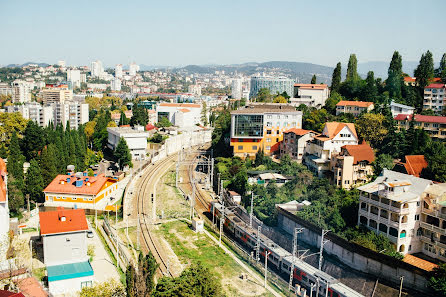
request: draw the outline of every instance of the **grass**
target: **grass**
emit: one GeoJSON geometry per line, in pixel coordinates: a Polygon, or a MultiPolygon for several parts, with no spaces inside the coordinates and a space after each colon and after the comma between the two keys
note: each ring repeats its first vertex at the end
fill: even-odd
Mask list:
{"type": "Polygon", "coordinates": [[[41,281],[45,278],[46,274],[46,268],[35,268],[37,269],[33,269],[33,276],[39,280],[40,281],[41,281]]]}
{"type": "Polygon", "coordinates": [[[32,232],[37,231],[37,229],[32,227],[27,227],[29,228],[22,228],[22,232],[26,232],[24,233],[28,232],[32,232]]]}

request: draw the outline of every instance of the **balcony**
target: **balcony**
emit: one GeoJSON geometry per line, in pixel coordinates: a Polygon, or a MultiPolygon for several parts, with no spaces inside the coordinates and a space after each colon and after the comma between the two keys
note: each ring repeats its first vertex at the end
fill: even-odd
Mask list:
{"type": "Polygon", "coordinates": [[[441,235],[446,235],[446,229],[443,229],[434,225],[429,224],[425,222],[420,222],[420,226],[425,229],[433,231],[440,234],[441,235]]]}

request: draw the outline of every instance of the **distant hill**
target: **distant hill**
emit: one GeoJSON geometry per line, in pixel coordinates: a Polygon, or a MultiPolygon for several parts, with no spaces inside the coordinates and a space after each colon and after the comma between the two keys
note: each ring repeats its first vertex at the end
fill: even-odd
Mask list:
{"type": "Polygon", "coordinates": [[[27,66],[31,64],[36,64],[40,67],[46,67],[50,65],[51,64],[44,63],[30,62],[26,62],[28,63],[20,64],[9,64],[5,66],[2,66],[8,68],[23,67],[27,66]]]}

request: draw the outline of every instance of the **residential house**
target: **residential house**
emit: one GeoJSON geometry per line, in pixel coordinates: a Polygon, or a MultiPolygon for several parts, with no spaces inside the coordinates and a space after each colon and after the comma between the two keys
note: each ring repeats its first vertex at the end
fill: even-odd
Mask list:
{"type": "Polygon", "coordinates": [[[202,124],[201,118],[202,116],[201,112],[203,107],[199,104],[191,103],[169,103],[163,102],[159,103],[156,109],[158,121],[163,117],[166,117],[173,125],[177,126],[181,129],[194,127],[197,124],[202,124]]]}
{"type": "Polygon", "coordinates": [[[295,106],[299,106],[300,104],[304,104],[309,107],[320,108],[324,106],[326,101],[330,95],[329,88],[327,84],[294,84],[294,96],[290,100],[291,104],[295,106]]]}
{"type": "Polygon", "coordinates": [[[404,105],[396,102],[392,100],[390,105],[391,111],[393,117],[397,116],[399,114],[413,114],[415,110],[415,108],[411,106],[404,105]]]}
{"type": "Polygon", "coordinates": [[[446,89],[445,84],[439,83],[432,83],[424,88],[423,109],[424,110],[432,110],[437,113],[441,114],[444,108],[445,103],[445,99],[446,89]]]}
{"type": "Polygon", "coordinates": [[[108,137],[108,142],[107,146],[112,150],[115,150],[122,136],[125,140],[132,156],[132,159],[143,160],[145,159],[147,151],[147,138],[150,137],[150,133],[148,131],[144,131],[144,126],[127,127],[124,126],[120,127],[107,127],[108,137]]]}
{"type": "Polygon", "coordinates": [[[420,175],[423,169],[428,167],[428,164],[424,156],[425,155],[406,155],[405,158],[405,162],[400,162],[396,163],[393,169],[395,171],[401,172],[407,174],[412,175],[416,177],[420,177],[420,175]]]}
{"type": "MultiPolygon", "coordinates": [[[[442,139],[446,139],[446,117],[440,116],[432,116],[420,115],[416,114],[414,121],[414,125],[416,128],[420,128],[424,130],[432,137],[442,139]]],[[[409,129],[411,120],[413,115],[400,114],[393,118],[396,122],[399,130],[403,129],[407,130],[409,129]]]]}
{"type": "Polygon", "coordinates": [[[345,189],[349,189],[368,182],[373,174],[373,170],[372,163],[375,158],[374,152],[370,145],[365,142],[358,145],[345,145],[341,147],[341,151],[338,155],[333,154],[331,165],[331,170],[333,173],[333,181],[337,186],[345,189]]]}
{"type": "Polygon", "coordinates": [[[312,140],[307,144],[303,160],[303,163],[312,171],[321,177],[321,176],[329,174],[330,168],[330,162],[332,155],[341,153],[341,147],[345,145],[358,145],[358,137],[353,123],[349,123],[327,122],[322,133],[322,134],[314,136],[312,140]]]}
{"type": "Polygon", "coordinates": [[[358,187],[360,194],[358,217],[358,225],[362,225],[377,233],[386,236],[395,246],[398,252],[404,254],[422,252],[422,245],[419,239],[420,218],[421,214],[421,203],[423,199],[423,194],[429,186],[433,185],[432,181],[393,171],[384,169],[382,173],[371,183],[358,187]]]}
{"type": "Polygon", "coordinates": [[[301,163],[303,158],[304,152],[308,142],[313,139],[313,137],[319,133],[313,132],[315,131],[293,128],[283,132],[283,140],[280,144],[280,156],[287,154],[293,159],[298,161],[297,162],[301,163]]]}
{"type": "Polygon", "coordinates": [[[89,228],[85,214],[84,209],[67,209],[59,208],[54,211],[39,212],[40,226],[40,234],[42,238],[44,262],[47,272],[49,291],[52,295],[63,294],[72,294],[80,290],[84,287],[92,286],[94,279],[94,273],[87,254],[87,232],[89,228]]]}
{"type": "Polygon", "coordinates": [[[336,115],[338,115],[342,113],[347,113],[352,114],[356,117],[360,115],[361,113],[365,112],[369,112],[373,110],[374,106],[373,102],[355,101],[346,101],[342,100],[336,104],[336,115]]]}

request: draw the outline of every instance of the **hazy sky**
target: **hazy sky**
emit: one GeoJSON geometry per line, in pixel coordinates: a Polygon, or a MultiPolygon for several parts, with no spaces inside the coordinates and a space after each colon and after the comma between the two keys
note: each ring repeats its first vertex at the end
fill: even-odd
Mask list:
{"type": "Polygon", "coordinates": [[[280,60],[306,62],[334,66],[339,60],[345,65],[350,53],[356,53],[359,63],[371,61],[389,61],[395,49],[400,51],[404,60],[418,61],[422,53],[429,49],[433,52],[436,62],[446,50],[446,35],[445,0],[375,0],[371,1],[355,0],[254,0],[202,0],[114,1],[82,0],[68,1],[0,0],[0,65],[32,61],[54,63],[62,58],[69,65],[88,65],[92,60],[101,59],[106,66],[134,61],[139,64],[154,65],[221,64],[280,60]]]}

